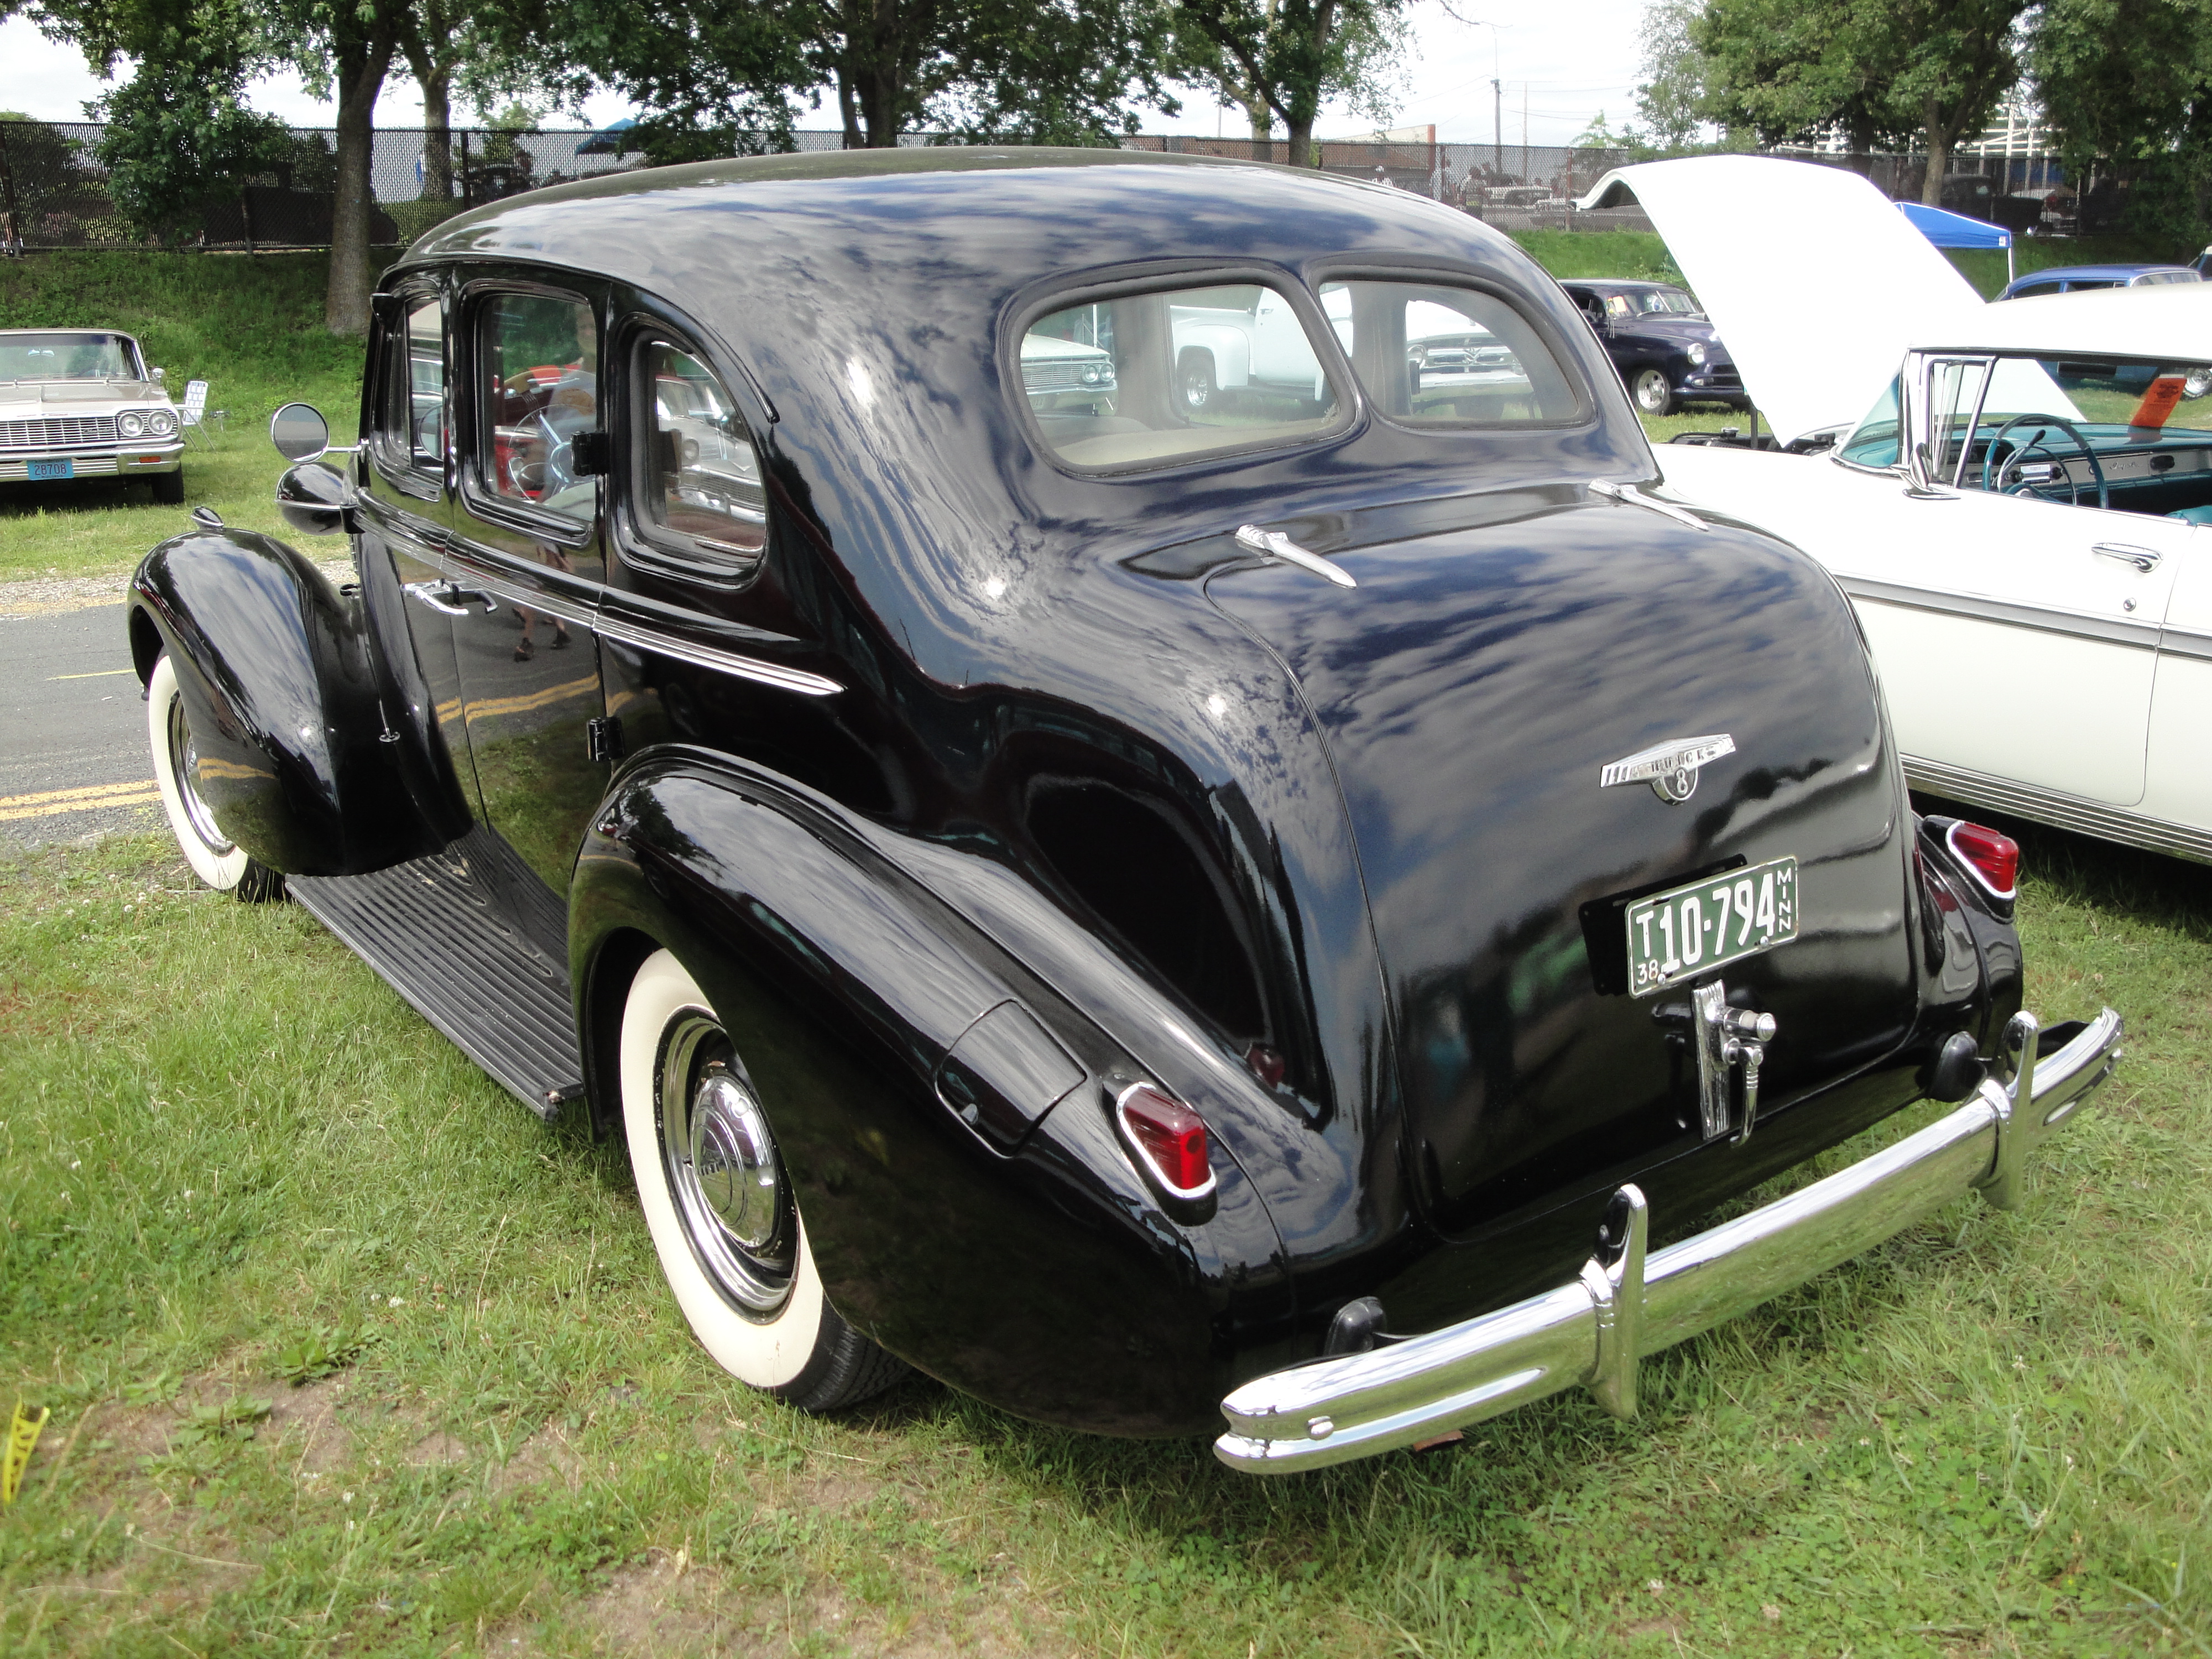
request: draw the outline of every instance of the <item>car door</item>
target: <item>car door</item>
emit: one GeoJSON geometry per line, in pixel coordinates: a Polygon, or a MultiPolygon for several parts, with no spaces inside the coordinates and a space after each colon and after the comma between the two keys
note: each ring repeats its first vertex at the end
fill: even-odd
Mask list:
{"type": "Polygon", "coordinates": [[[444,562],[467,736],[485,823],[511,848],[545,890],[516,896],[535,932],[548,932],[543,899],[564,901],[574,858],[611,769],[595,726],[605,712],[594,624],[604,575],[601,492],[606,444],[601,416],[599,295],[589,283],[556,284],[534,275],[477,277],[459,292],[456,308],[457,456],[455,498],[444,562]]]}
{"type": "Polygon", "coordinates": [[[1899,743],[1921,786],[1941,789],[1947,768],[2126,807],[2141,800],[2159,634],[2189,526],[2173,520],[1981,489],[1978,460],[1936,441],[1983,407],[2063,397],[2057,392],[1982,391],[1990,359],[1925,355],[1903,376],[1911,478],[1888,470],[1897,454],[1848,441],[1824,468],[1832,501],[1804,500],[1790,516],[1854,599],[1883,678],[1899,743]]]}
{"type": "Polygon", "coordinates": [[[419,741],[405,751],[428,754],[438,773],[418,794],[445,805],[447,830],[460,835],[478,811],[476,781],[465,728],[453,626],[457,610],[445,568],[448,516],[447,493],[449,441],[445,297],[435,278],[424,276],[377,301],[371,346],[368,418],[356,466],[356,559],[368,621],[394,684],[386,718],[415,725],[419,741]]]}

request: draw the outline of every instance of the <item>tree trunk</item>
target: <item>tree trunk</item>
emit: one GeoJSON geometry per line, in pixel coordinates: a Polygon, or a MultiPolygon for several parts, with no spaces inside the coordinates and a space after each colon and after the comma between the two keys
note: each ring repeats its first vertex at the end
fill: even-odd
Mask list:
{"type": "Polygon", "coordinates": [[[1253,159],[1262,162],[1273,161],[1273,112],[1255,95],[1240,99],[1247,113],[1253,147],[1253,159]]]}
{"type": "Polygon", "coordinates": [[[1928,146],[1928,161],[1922,199],[1924,205],[1942,207],[1942,188],[1948,170],[1951,136],[1937,99],[1931,94],[1923,102],[1924,127],[1928,146]]]}
{"type": "Polygon", "coordinates": [[[1312,142],[1314,118],[1310,115],[1286,119],[1285,163],[1290,166],[1310,167],[1316,165],[1312,142]]]}
{"type": "Polygon", "coordinates": [[[845,63],[839,63],[836,75],[837,95],[843,131],[843,147],[848,150],[865,147],[853,85],[853,76],[845,63]]]}
{"type": "Polygon", "coordinates": [[[337,57],[337,185],[334,193],[331,263],[325,307],[325,326],[335,334],[356,335],[368,331],[372,282],[369,253],[373,200],[370,170],[375,103],[392,59],[395,44],[388,33],[380,30],[366,40],[341,44],[337,57]]]}
{"type": "Polygon", "coordinates": [[[449,200],[453,193],[453,163],[451,142],[450,94],[453,66],[433,60],[427,74],[418,72],[416,77],[422,88],[425,125],[423,198],[431,199],[449,200]]]}

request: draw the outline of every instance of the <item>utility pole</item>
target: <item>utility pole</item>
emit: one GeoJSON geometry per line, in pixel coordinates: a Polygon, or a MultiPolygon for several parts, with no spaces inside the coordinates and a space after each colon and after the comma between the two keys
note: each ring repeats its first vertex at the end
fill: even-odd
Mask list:
{"type": "Polygon", "coordinates": [[[1492,81],[1494,100],[1493,155],[1493,169],[1499,176],[1503,175],[1502,155],[1502,81],[1494,77],[1492,81]]]}

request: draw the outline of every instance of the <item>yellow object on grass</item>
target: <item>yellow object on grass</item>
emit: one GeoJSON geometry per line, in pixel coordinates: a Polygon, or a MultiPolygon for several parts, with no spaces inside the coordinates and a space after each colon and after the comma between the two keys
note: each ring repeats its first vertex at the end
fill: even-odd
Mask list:
{"type": "Polygon", "coordinates": [[[35,1413],[18,1401],[10,1425],[3,1456],[0,1456],[0,1504],[13,1504],[35,1443],[51,1414],[50,1408],[40,1407],[35,1413]]]}

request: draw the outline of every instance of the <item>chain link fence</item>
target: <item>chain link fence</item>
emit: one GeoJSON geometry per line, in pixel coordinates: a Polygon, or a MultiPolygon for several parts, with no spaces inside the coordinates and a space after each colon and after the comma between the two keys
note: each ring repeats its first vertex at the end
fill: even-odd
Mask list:
{"type": "MultiPolygon", "coordinates": [[[[647,165],[620,131],[451,129],[441,137],[426,129],[379,129],[371,147],[372,241],[402,246],[450,216],[526,190],[647,165]]],[[[1319,167],[1338,175],[1389,184],[1441,200],[1505,229],[1650,229],[1649,219],[1635,207],[1584,213],[1572,204],[1609,170],[1637,159],[1626,150],[1528,145],[1355,141],[1317,143],[1319,167]]],[[[0,241],[10,252],[60,248],[147,248],[156,245],[118,211],[99,153],[106,128],[94,123],[0,121],[0,241]]],[[[191,247],[245,251],[323,247],[330,241],[336,173],[334,130],[292,128],[289,159],[205,206],[175,237],[191,247]]],[[[1943,205],[2030,234],[2082,234],[2112,228],[2125,205],[2124,179],[2094,178],[2079,195],[2050,156],[1960,156],[1943,183],[1943,205]]],[[[1784,151],[1779,154],[1861,172],[1894,198],[1921,198],[1925,157],[1784,151]]],[[[1290,159],[1285,142],[1152,135],[1121,140],[1122,149],[1282,162],[1290,159]]],[[[799,150],[840,149],[844,135],[835,130],[793,133],[799,150]]],[[[902,145],[946,142],[929,135],[907,135],[902,145]]]]}

